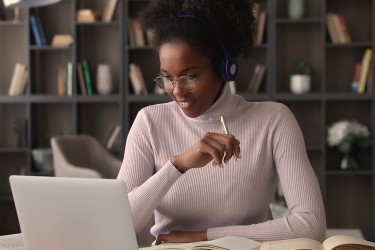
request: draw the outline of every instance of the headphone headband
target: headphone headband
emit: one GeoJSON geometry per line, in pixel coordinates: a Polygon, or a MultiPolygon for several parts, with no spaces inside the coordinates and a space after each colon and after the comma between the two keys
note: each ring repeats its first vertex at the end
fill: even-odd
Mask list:
{"type": "Polygon", "coordinates": [[[224,60],[220,63],[220,67],[219,70],[221,78],[226,81],[232,81],[236,79],[238,70],[236,59],[232,54],[229,49],[225,44],[223,40],[219,39],[216,32],[214,30],[211,26],[208,21],[204,16],[198,15],[194,15],[190,13],[184,12],[182,12],[177,15],[177,17],[182,18],[191,18],[198,21],[203,24],[217,37],[219,41],[219,43],[224,55],[224,60]]]}

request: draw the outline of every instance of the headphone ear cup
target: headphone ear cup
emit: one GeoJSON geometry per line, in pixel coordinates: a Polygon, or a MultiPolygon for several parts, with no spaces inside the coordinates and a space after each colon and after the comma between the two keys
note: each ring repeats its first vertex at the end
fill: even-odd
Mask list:
{"type": "Polygon", "coordinates": [[[226,81],[233,81],[236,79],[238,70],[238,66],[235,58],[225,58],[225,60],[221,62],[220,67],[220,74],[222,79],[226,81]]]}

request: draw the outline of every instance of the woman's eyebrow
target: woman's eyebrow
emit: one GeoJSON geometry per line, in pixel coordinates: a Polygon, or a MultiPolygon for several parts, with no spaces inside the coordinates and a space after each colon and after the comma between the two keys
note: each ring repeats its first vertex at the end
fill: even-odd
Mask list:
{"type": "MultiPolygon", "coordinates": [[[[198,69],[201,67],[197,66],[191,66],[193,67],[189,67],[184,69],[179,72],[179,75],[183,75],[192,70],[198,69]]],[[[163,74],[168,74],[170,73],[166,70],[162,68],[160,68],[160,72],[163,74]]]]}

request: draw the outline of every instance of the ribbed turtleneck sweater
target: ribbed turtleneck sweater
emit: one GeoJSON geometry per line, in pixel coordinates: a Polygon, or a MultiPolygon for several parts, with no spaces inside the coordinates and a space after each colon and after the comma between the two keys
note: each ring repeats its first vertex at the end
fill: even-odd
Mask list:
{"type": "Polygon", "coordinates": [[[264,241],[303,237],[311,238],[321,241],[325,238],[325,213],[319,186],[306,152],[303,136],[295,117],[285,105],[274,102],[248,102],[238,95],[231,94],[230,89],[226,86],[218,100],[201,116],[194,118],[187,117],[175,102],[153,105],[146,107],[139,111],[128,134],[122,166],[118,176],[126,184],[135,229],[138,233],[153,215],[156,221],[150,232],[155,236],[175,230],[199,231],[206,230],[209,240],[225,236],[240,236],[259,241],[264,241]],[[192,169],[182,174],[174,167],[168,158],[182,153],[196,143],[208,132],[224,133],[220,121],[221,114],[226,118],[228,128],[230,133],[240,140],[241,159],[232,159],[222,168],[214,167],[210,164],[202,168],[192,169]],[[265,215],[273,198],[278,179],[279,179],[290,213],[285,217],[272,220],[267,220],[265,215]]]}

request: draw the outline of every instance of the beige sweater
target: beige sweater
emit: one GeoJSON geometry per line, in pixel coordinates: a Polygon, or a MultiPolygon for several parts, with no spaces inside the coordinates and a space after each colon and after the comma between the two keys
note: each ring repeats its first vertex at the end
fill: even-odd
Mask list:
{"type": "Polygon", "coordinates": [[[208,238],[213,239],[229,235],[245,237],[260,241],[264,241],[300,237],[307,237],[322,241],[325,237],[325,213],[318,182],[307,156],[302,133],[293,115],[285,105],[272,102],[248,102],[239,96],[231,94],[227,85],[221,96],[208,111],[196,118],[186,117],[175,102],[149,106],[139,112],[128,135],[123,163],[118,178],[125,182],[128,192],[134,225],[138,233],[151,217],[155,215],[155,224],[150,232],[155,236],[174,230],[208,230],[208,238]],[[226,118],[229,132],[241,141],[241,159],[237,160],[232,159],[222,168],[214,167],[210,164],[202,168],[189,170],[183,175],[169,161],[170,156],[182,153],[194,144],[207,132],[223,133],[220,121],[220,114],[226,118]],[[283,218],[266,221],[265,216],[274,194],[278,176],[289,208],[289,215],[283,218]]]}

